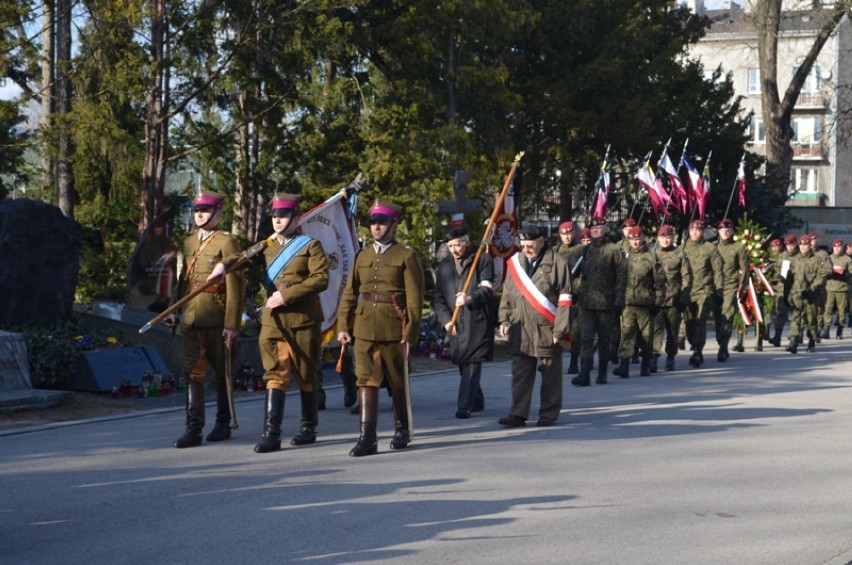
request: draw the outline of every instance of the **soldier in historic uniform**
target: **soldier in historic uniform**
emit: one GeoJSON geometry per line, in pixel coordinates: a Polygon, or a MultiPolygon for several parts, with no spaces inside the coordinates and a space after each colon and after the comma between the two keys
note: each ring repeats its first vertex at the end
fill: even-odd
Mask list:
{"type": "Polygon", "coordinates": [[[701,220],[694,220],[689,224],[688,239],[683,248],[693,274],[693,283],[690,293],[690,301],[685,314],[687,338],[693,349],[693,353],[690,357],[689,364],[694,367],[699,367],[703,362],[703,349],[706,343],[706,325],[713,308],[714,296],[723,288],[722,275],[722,260],[715,245],[706,242],[704,237],[705,223],[701,220]]]}
{"type": "Polygon", "coordinates": [[[793,309],[791,318],[788,351],[795,354],[798,350],[798,346],[806,330],[808,339],[807,352],[814,352],[816,339],[819,332],[819,323],[818,309],[820,292],[824,287],[831,268],[830,263],[826,258],[816,255],[813,251],[811,245],[812,240],[810,234],[804,234],[798,239],[799,253],[792,261],[788,278],[789,282],[788,301],[793,309]]]}
{"type": "MultiPolygon", "coordinates": [[[[726,218],[719,222],[718,227],[719,238],[716,245],[722,261],[722,287],[716,291],[716,303],[714,307],[716,335],[716,340],[719,346],[717,360],[724,363],[729,357],[728,345],[732,335],[734,318],[738,310],[737,303],[737,293],[745,277],[749,277],[749,268],[750,264],[747,252],[743,244],[734,240],[734,229],[733,222],[726,218]]],[[[744,333],[738,333],[737,343],[733,350],[740,352],[744,351],[744,333]]]]}
{"type": "Polygon", "coordinates": [[[659,313],[666,295],[666,284],[664,272],[656,257],[647,247],[642,226],[633,226],[627,230],[627,240],[631,248],[625,258],[626,268],[626,282],[623,300],[624,307],[621,317],[621,339],[619,351],[620,365],[612,373],[623,378],[629,378],[630,357],[640,348],[642,352],[640,375],[649,377],[654,327],[654,320],[659,313]]]}
{"type": "Polygon", "coordinates": [[[657,245],[655,252],[657,259],[661,265],[666,279],[666,293],[661,310],[654,324],[654,355],[659,356],[664,349],[666,354],[665,371],[674,371],[682,314],[690,301],[690,291],[692,284],[692,274],[691,269],[682,249],[674,245],[674,229],[672,225],[666,224],[660,227],[657,236],[657,245]],[[666,335],[665,348],[663,348],[663,335],[664,331],[666,335]]]}
{"type": "MultiPolygon", "coordinates": [[[[236,342],[241,324],[244,304],[244,282],[241,273],[229,273],[222,282],[209,287],[184,305],[179,318],[183,345],[183,373],[187,380],[185,432],[173,444],[177,449],[197,446],[202,443],[202,431],[205,424],[205,382],[208,366],[213,368],[217,394],[216,423],[206,439],[212,442],[231,438],[231,412],[226,383],[226,356],[230,355],[232,362],[236,355],[236,342]]],[[[193,201],[193,214],[196,231],[184,240],[178,268],[180,275],[178,296],[182,296],[205,284],[215,265],[224,257],[240,251],[239,243],[234,237],[219,228],[225,196],[211,191],[202,191],[193,201]]],[[[173,327],[178,321],[178,316],[170,315],[163,322],[173,327]]]]}
{"type": "MultiPolygon", "coordinates": [[[[291,440],[291,446],[307,445],[315,442],[318,419],[319,389],[317,363],[320,355],[322,310],[319,296],[328,286],[328,260],[320,241],[298,232],[298,221],[300,194],[276,194],[272,200],[270,212],[274,236],[262,253],[254,256],[249,264],[254,264],[264,269],[263,284],[266,294],[259,336],[259,350],[265,373],[266,397],[262,437],[253,449],[258,453],[278,451],[281,445],[281,430],[287,389],[294,375],[299,387],[301,406],[301,429],[291,440]]],[[[239,259],[237,254],[224,259],[216,271],[222,271],[239,259]]]]}
{"type": "Polygon", "coordinates": [[[390,445],[391,449],[404,449],[410,442],[408,413],[410,408],[408,404],[407,358],[410,350],[418,342],[424,294],[424,276],[421,264],[413,250],[396,241],[396,232],[401,219],[402,207],[388,202],[378,202],[371,207],[368,219],[374,242],[358,252],[352,272],[341,299],[338,314],[338,341],[343,345],[354,343],[355,362],[360,408],[360,438],[349,454],[356,458],[377,453],[377,440],[376,431],[379,388],[386,376],[391,387],[395,432],[390,445]]]}
{"type": "MultiPolygon", "coordinates": [[[[572,278],[572,285],[575,295],[579,293],[581,278],[579,268],[585,248],[578,240],[576,236],[577,227],[571,220],[560,223],[558,230],[561,243],[555,248],[567,261],[572,278]]],[[[571,332],[574,338],[570,347],[570,359],[567,374],[577,374],[579,370],[579,362],[581,342],[580,336],[579,321],[575,303],[571,318],[571,332]]]]}
{"type": "Polygon", "coordinates": [[[533,226],[520,230],[520,251],[507,262],[507,274],[498,316],[501,336],[507,337],[512,355],[512,401],[509,415],[498,420],[499,424],[509,427],[524,426],[529,415],[538,363],[542,376],[537,426],[549,426],[555,423],[560,413],[562,404],[562,351],[560,343],[570,332],[571,280],[568,265],[561,256],[548,245],[540,228],[533,226]]]}
{"type": "Polygon", "coordinates": [[[439,322],[445,329],[452,362],[458,366],[460,378],[455,417],[464,419],[470,417],[471,413],[484,410],[484,395],[480,385],[482,362],[493,360],[496,310],[493,292],[496,282],[492,260],[489,254],[481,253],[467,289],[462,293],[462,289],[470,274],[476,252],[465,227],[456,227],[449,230],[447,246],[450,253],[437,265],[436,283],[432,293],[433,308],[439,322]],[[458,316],[451,328],[452,316],[458,307],[458,316]]]}
{"type": "Polygon", "coordinates": [[[845,252],[844,242],[840,239],[835,239],[832,244],[832,254],[828,257],[832,268],[826,284],[826,303],[823,320],[823,338],[828,339],[833,315],[836,311],[836,339],[842,339],[848,305],[847,297],[852,277],[852,259],[845,252]]]}
{"type": "Polygon", "coordinates": [[[584,259],[580,267],[582,279],[582,291],[577,300],[579,312],[581,340],[580,373],[570,381],[576,386],[589,386],[593,355],[595,347],[595,337],[598,337],[598,369],[596,384],[603,384],[607,383],[607,372],[610,355],[611,334],[617,329],[622,308],[626,281],[626,274],[624,258],[618,244],[607,243],[605,237],[607,226],[603,220],[591,220],[590,227],[592,240],[585,252],[584,259]]]}

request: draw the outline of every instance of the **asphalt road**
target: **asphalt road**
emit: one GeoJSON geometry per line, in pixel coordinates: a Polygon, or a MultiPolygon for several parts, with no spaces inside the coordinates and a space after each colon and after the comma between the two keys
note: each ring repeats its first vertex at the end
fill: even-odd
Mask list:
{"type": "MultiPolygon", "coordinates": [[[[487,410],[466,421],[454,419],[457,376],[452,370],[413,377],[416,436],[410,449],[392,453],[388,447],[392,429],[389,398],[381,394],[379,455],[357,459],[347,456],[358,435],[358,418],[342,407],[342,391],[330,389],[328,410],[321,412],[320,439],[315,445],[260,455],[251,450],[261,431],[263,406],[259,398],[237,404],[240,426],[231,441],[180,451],[169,446],[183,428],[183,413],[176,411],[14,432],[0,437],[0,564],[64,563],[376,563],[765,564],[852,564],[852,340],[830,341],[811,354],[792,355],[775,348],[736,355],[722,365],[708,349],[704,368],[686,370],[686,355],[678,357],[679,371],[626,380],[610,377],[610,384],[578,389],[566,382],[563,412],[556,427],[504,429],[495,422],[508,411],[510,368],[507,362],[488,365],[483,376],[487,410]]],[[[290,395],[284,421],[287,439],[298,429],[298,398],[290,395]]]]}

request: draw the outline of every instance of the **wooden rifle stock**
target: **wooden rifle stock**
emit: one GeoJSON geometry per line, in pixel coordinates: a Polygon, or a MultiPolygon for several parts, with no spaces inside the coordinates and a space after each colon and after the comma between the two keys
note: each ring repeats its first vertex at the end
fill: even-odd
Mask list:
{"type": "MultiPolygon", "coordinates": [[[[139,329],[140,334],[144,333],[156,325],[160,323],[171,314],[178,310],[185,304],[210,287],[221,282],[222,279],[211,279],[190,292],[152,319],[139,329]]],[[[237,261],[226,270],[225,275],[237,270],[243,266],[246,262],[265,249],[275,237],[275,234],[269,238],[258,242],[248,249],[239,257],[237,261]]]]}

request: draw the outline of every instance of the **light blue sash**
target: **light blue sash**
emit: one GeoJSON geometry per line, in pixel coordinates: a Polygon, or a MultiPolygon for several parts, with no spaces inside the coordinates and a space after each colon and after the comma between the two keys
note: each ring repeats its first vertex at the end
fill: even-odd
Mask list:
{"type": "Polygon", "coordinates": [[[286,267],[295,255],[301,251],[313,238],[303,234],[299,234],[285,244],[268,267],[265,273],[265,285],[267,289],[274,289],[274,281],[286,267]]]}

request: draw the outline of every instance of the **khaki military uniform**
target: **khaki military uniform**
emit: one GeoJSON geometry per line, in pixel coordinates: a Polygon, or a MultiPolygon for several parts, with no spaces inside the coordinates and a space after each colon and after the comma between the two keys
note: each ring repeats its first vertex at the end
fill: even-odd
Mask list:
{"type": "MultiPolygon", "coordinates": [[[[321,343],[321,323],[324,318],[319,296],[328,286],[328,260],[320,242],[312,238],[311,241],[296,253],[274,280],[274,287],[266,289],[267,295],[280,291],[284,304],[274,309],[264,308],[261,321],[259,347],[267,387],[284,390],[288,388],[291,376],[295,372],[300,391],[312,392],[317,390],[317,361],[320,355],[321,343]]],[[[259,255],[255,256],[254,261],[265,269],[271,264],[287,242],[274,241],[259,255]]]]}
{"type": "Polygon", "coordinates": [[[341,298],[338,314],[338,330],[350,333],[354,337],[355,367],[358,387],[379,387],[386,375],[395,394],[404,392],[404,350],[402,340],[413,346],[418,342],[424,295],[424,278],[421,264],[412,249],[395,242],[382,253],[377,253],[373,244],[359,251],[348,283],[341,298]],[[390,297],[395,297],[398,307],[405,310],[407,319],[403,333],[403,322],[390,297]]]}
{"type": "MultiPolygon", "coordinates": [[[[558,339],[570,331],[570,309],[566,304],[560,305],[560,296],[571,295],[572,290],[570,273],[567,262],[558,253],[546,247],[531,275],[532,284],[558,309],[553,323],[538,312],[523,294],[511,275],[506,277],[498,315],[500,325],[509,327],[508,342],[513,355],[512,368],[512,403],[509,416],[526,420],[529,414],[538,360],[542,362],[542,381],[540,392],[539,421],[551,423],[557,420],[562,407],[562,347],[553,342],[554,335],[558,339]]],[[[519,256],[521,265],[526,267],[529,262],[524,256],[519,256]]]]}
{"type": "MultiPolygon", "coordinates": [[[[241,273],[231,273],[225,276],[225,282],[210,287],[184,305],[181,312],[181,327],[184,362],[183,374],[189,379],[199,383],[204,382],[208,367],[212,367],[218,386],[224,387],[226,350],[223,334],[224,329],[239,331],[244,307],[244,281],[241,273]]],[[[220,230],[211,232],[202,242],[198,234],[189,235],[183,242],[181,260],[182,264],[179,295],[182,296],[205,284],[215,265],[225,257],[240,252],[238,241],[232,236],[220,230]]],[[[232,359],[236,353],[236,347],[232,347],[232,359]]]]}

